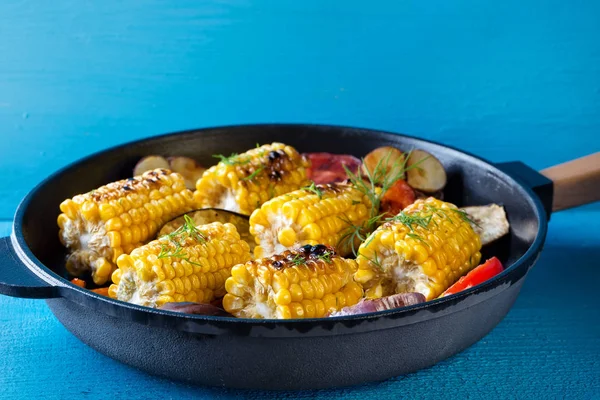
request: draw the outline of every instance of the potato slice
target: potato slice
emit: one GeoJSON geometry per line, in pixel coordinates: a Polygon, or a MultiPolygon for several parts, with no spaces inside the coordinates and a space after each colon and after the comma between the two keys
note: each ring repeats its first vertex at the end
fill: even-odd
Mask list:
{"type": "Polygon", "coordinates": [[[375,149],[365,156],[363,162],[361,169],[362,174],[366,176],[372,176],[376,173],[380,178],[396,180],[405,178],[402,172],[405,162],[405,154],[400,150],[394,147],[388,146],[383,146],[375,149]]]}
{"type": "Polygon", "coordinates": [[[504,208],[496,204],[489,204],[491,205],[479,206],[472,206],[460,208],[462,211],[466,212],[468,216],[474,223],[472,224],[473,229],[480,237],[482,245],[488,244],[500,238],[509,233],[509,223],[504,208]]]}
{"type": "Polygon", "coordinates": [[[143,174],[144,172],[153,170],[158,168],[165,169],[170,169],[169,163],[164,157],[155,155],[151,155],[140,159],[134,168],[133,172],[133,176],[138,176],[143,174]]]}
{"type": "Polygon", "coordinates": [[[168,162],[172,171],[181,174],[184,178],[186,187],[191,190],[195,190],[196,181],[201,177],[206,169],[198,164],[195,160],[187,157],[169,157],[168,162]]]}
{"type": "Polygon", "coordinates": [[[446,184],[447,178],[445,170],[440,161],[428,152],[421,150],[413,150],[410,154],[407,164],[407,168],[411,168],[407,172],[407,183],[415,189],[427,193],[433,193],[442,190],[446,184]]]}

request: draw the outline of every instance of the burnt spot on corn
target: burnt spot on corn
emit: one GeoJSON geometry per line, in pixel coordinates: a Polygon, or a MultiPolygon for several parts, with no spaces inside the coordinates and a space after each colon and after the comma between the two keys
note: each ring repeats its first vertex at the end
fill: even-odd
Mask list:
{"type": "Polygon", "coordinates": [[[344,185],[342,185],[336,183],[332,183],[328,184],[316,185],[323,194],[333,194],[333,195],[341,193],[343,191],[344,185]]]}
{"type": "Polygon", "coordinates": [[[275,151],[270,151],[268,154],[268,159],[271,163],[272,162],[286,155],[284,151],[282,150],[277,150],[275,151]]]}
{"type": "Polygon", "coordinates": [[[168,176],[170,171],[163,169],[157,169],[155,170],[149,171],[140,176],[128,178],[117,182],[110,183],[89,193],[92,200],[98,202],[103,202],[118,199],[125,193],[141,190],[151,190],[160,187],[161,178],[168,176]]]}
{"type": "Polygon", "coordinates": [[[242,184],[249,181],[258,182],[266,178],[269,181],[276,182],[280,182],[283,178],[287,170],[293,170],[296,163],[283,149],[269,151],[267,154],[253,159],[247,164],[237,166],[238,170],[245,178],[241,179],[242,184]]]}
{"type": "Polygon", "coordinates": [[[323,269],[327,265],[331,264],[333,259],[339,257],[333,248],[325,245],[317,244],[319,245],[306,245],[294,250],[287,250],[280,254],[275,255],[267,259],[259,260],[255,262],[264,262],[274,269],[279,270],[304,265],[311,269],[323,269]]]}
{"type": "Polygon", "coordinates": [[[277,181],[281,179],[282,175],[282,171],[273,171],[269,174],[269,178],[272,180],[276,180],[277,181]]]}

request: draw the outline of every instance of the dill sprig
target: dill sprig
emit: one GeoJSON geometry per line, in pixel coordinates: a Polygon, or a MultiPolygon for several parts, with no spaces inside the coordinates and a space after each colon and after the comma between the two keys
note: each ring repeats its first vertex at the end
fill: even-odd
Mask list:
{"type": "Polygon", "coordinates": [[[375,253],[374,258],[371,258],[367,257],[361,253],[360,252],[357,256],[358,259],[358,257],[362,257],[364,258],[371,263],[381,270],[383,270],[383,267],[380,260],[379,259],[377,253],[375,253]]]}
{"type": "MultiPolygon", "coordinates": [[[[392,150],[385,156],[379,159],[377,163],[373,169],[365,168],[366,172],[365,177],[360,172],[354,173],[345,165],[342,165],[351,184],[368,198],[371,204],[371,208],[369,212],[369,219],[364,223],[358,226],[348,221],[349,226],[347,231],[342,237],[340,244],[350,245],[352,251],[355,256],[358,256],[356,245],[365,241],[369,234],[373,232],[380,220],[384,217],[384,213],[380,213],[381,200],[385,194],[398,180],[403,178],[406,172],[414,168],[419,168],[419,164],[427,159],[426,157],[411,165],[407,165],[409,159],[412,153],[412,149],[402,157],[398,157],[389,167],[392,150]]],[[[364,158],[360,161],[365,165],[364,158]]]]}
{"type": "MultiPolygon", "coordinates": [[[[311,259],[309,258],[304,258],[306,257],[299,254],[295,254],[294,257],[288,261],[296,266],[304,265],[311,259]]],[[[331,265],[333,253],[327,250],[320,254],[313,255],[315,259],[321,260],[331,265]]]]}
{"type": "Polygon", "coordinates": [[[296,266],[304,265],[306,263],[306,259],[302,256],[299,254],[295,254],[293,258],[290,260],[288,260],[296,266]]]}
{"type": "Polygon", "coordinates": [[[427,216],[423,216],[414,214],[408,214],[402,211],[400,213],[393,217],[387,219],[386,221],[399,222],[408,227],[411,232],[414,232],[414,225],[427,229],[429,224],[432,220],[433,214],[427,216]]]}
{"type": "Polygon", "coordinates": [[[184,252],[183,243],[186,239],[190,238],[199,243],[206,243],[206,238],[196,227],[193,219],[186,214],[184,217],[184,224],[174,231],[161,237],[161,239],[166,238],[167,243],[161,243],[161,248],[158,257],[160,259],[170,257],[181,259],[195,265],[201,265],[189,260],[188,254],[184,252]]]}
{"type": "Polygon", "coordinates": [[[420,227],[424,229],[428,229],[430,223],[437,224],[433,217],[437,216],[446,220],[452,224],[454,224],[451,217],[448,213],[449,211],[458,215],[460,219],[468,223],[477,225],[474,221],[470,219],[468,215],[465,211],[455,208],[442,208],[436,207],[430,204],[425,204],[424,211],[430,215],[424,215],[408,214],[403,211],[393,217],[386,219],[386,222],[399,222],[406,226],[410,231],[407,236],[427,244],[420,235],[415,233],[415,226],[420,227]]]}
{"type": "Polygon", "coordinates": [[[350,247],[350,248],[356,258],[358,255],[356,245],[366,241],[373,229],[382,218],[383,218],[384,214],[379,214],[370,218],[360,225],[352,223],[349,219],[342,217],[337,217],[339,218],[348,225],[348,229],[344,233],[340,239],[339,245],[345,247],[350,247]]]}
{"type": "Polygon", "coordinates": [[[264,165],[262,165],[257,168],[249,175],[241,179],[241,181],[251,181],[257,177],[265,168],[264,165]]]}
{"type": "Polygon", "coordinates": [[[316,258],[325,262],[329,264],[331,264],[332,260],[331,259],[332,253],[328,251],[326,251],[318,255],[317,256],[316,258]]]}
{"type": "Polygon", "coordinates": [[[238,165],[245,165],[251,162],[251,158],[250,157],[243,159],[241,159],[239,154],[237,153],[233,153],[229,156],[227,156],[220,154],[216,154],[211,157],[219,159],[221,163],[222,162],[227,165],[233,166],[238,165]]]}
{"type": "Polygon", "coordinates": [[[305,191],[311,192],[317,195],[319,199],[322,199],[323,194],[323,190],[318,187],[313,181],[311,184],[302,188],[301,189],[305,191]]]}
{"type": "Polygon", "coordinates": [[[426,205],[427,209],[440,216],[446,216],[448,220],[452,223],[451,219],[447,213],[448,210],[458,215],[461,220],[470,224],[477,226],[480,226],[476,222],[471,219],[465,211],[457,208],[452,208],[444,209],[438,208],[428,204],[426,205]]]}

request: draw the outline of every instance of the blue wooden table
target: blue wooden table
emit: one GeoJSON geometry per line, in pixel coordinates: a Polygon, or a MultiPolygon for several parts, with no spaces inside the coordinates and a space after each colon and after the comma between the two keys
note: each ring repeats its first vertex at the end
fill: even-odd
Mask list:
{"type": "MultiPolygon", "coordinates": [[[[8,235],[15,207],[32,186],[56,169],[87,154],[132,139],[185,128],[251,122],[305,122],[356,125],[410,133],[460,147],[494,161],[522,160],[538,169],[600,150],[600,6],[597,2],[548,0],[491,2],[434,0],[427,2],[385,1],[369,4],[362,1],[160,1],[84,2],[73,0],[42,2],[3,0],[0,7],[0,235],[8,235]]],[[[470,349],[425,371],[352,389],[294,393],[262,393],[191,387],[149,376],[100,355],[79,342],[54,319],[44,302],[0,297],[0,399],[37,398],[262,398],[271,397],[372,398],[545,398],[549,397],[600,398],[600,206],[596,204],[553,215],[544,254],[530,275],[512,311],[494,331],[470,349]]]]}

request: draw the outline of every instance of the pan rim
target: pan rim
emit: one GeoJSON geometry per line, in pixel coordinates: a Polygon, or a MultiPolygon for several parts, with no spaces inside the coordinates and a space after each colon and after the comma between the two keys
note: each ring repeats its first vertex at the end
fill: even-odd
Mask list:
{"type": "MultiPolygon", "coordinates": [[[[486,300],[489,296],[459,307],[465,300],[501,287],[505,289],[512,284],[504,285],[525,268],[527,269],[535,263],[545,240],[547,229],[547,221],[541,201],[533,191],[518,180],[497,168],[494,164],[480,157],[452,146],[406,134],[366,128],[340,125],[293,123],[255,123],[247,124],[227,125],[184,130],[161,134],[124,143],[87,155],[59,169],[37,184],[21,201],[15,214],[11,236],[11,240],[20,260],[32,272],[45,282],[58,288],[62,298],[72,301],[86,307],[92,302],[96,311],[122,318],[124,313],[118,309],[127,309],[134,314],[129,318],[132,322],[154,325],[153,318],[158,317],[160,326],[167,325],[181,331],[188,331],[192,333],[215,334],[230,333],[241,327],[247,327],[242,330],[252,336],[271,337],[283,337],[279,328],[275,334],[269,335],[277,327],[283,327],[291,336],[306,335],[305,328],[309,326],[325,328],[314,336],[345,333],[349,334],[382,329],[376,326],[359,329],[355,326],[346,326],[347,332],[334,332],[326,327],[336,325],[354,325],[358,323],[394,317],[393,327],[410,323],[419,323],[420,318],[409,318],[411,321],[401,321],[401,316],[409,317],[421,311],[447,305],[440,312],[454,305],[452,313],[486,300]],[[140,306],[105,297],[79,287],[58,275],[39,260],[26,243],[22,230],[22,224],[30,202],[37,192],[65,172],[99,156],[129,147],[146,143],[190,135],[204,134],[221,130],[245,129],[251,127],[349,130],[359,133],[372,133],[403,137],[439,146],[469,157],[475,162],[492,171],[504,181],[525,191],[527,200],[533,205],[538,223],[538,229],[534,240],[525,253],[501,273],[489,281],[453,295],[402,308],[357,315],[321,318],[280,320],[272,319],[261,320],[214,316],[192,315],[140,306]],[[208,324],[222,325],[224,329],[205,329],[208,324]],[[248,328],[262,328],[259,333],[253,334],[248,328]],[[114,312],[105,312],[114,307],[114,312]],[[178,323],[172,325],[169,321],[178,323]]],[[[447,313],[437,312],[428,318],[439,317],[447,313]]]]}

